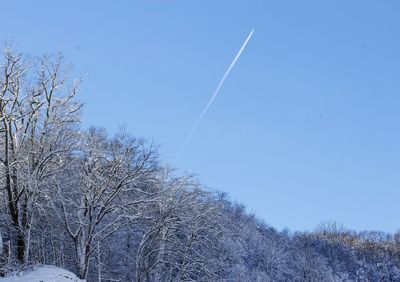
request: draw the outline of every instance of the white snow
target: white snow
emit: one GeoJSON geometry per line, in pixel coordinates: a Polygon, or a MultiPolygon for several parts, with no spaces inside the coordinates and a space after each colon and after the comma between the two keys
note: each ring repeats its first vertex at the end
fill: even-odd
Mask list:
{"type": "Polygon", "coordinates": [[[53,266],[42,266],[34,269],[34,270],[23,273],[19,273],[14,276],[5,278],[0,278],[0,282],[84,282],[84,280],[79,279],[76,275],[64,269],[53,266]]]}

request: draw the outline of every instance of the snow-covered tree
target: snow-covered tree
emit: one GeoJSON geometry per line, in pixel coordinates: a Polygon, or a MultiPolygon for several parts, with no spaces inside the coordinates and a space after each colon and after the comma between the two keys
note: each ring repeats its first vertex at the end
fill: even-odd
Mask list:
{"type": "Polygon", "coordinates": [[[212,195],[201,188],[200,184],[189,177],[169,178],[163,174],[159,181],[158,201],[154,201],[146,215],[146,219],[136,255],[136,281],[178,281],[185,280],[208,281],[216,279],[223,261],[218,261],[215,254],[222,236],[220,212],[221,208],[214,199],[212,195]]]}
{"type": "Polygon", "coordinates": [[[62,58],[44,58],[37,61],[28,61],[21,55],[16,54],[10,49],[6,47],[0,69],[0,167],[2,174],[2,183],[7,199],[7,206],[13,229],[16,234],[16,247],[17,257],[20,262],[25,262],[29,260],[30,241],[32,227],[35,223],[34,213],[38,210],[37,204],[40,198],[46,196],[48,186],[48,180],[56,174],[65,154],[74,147],[71,141],[72,129],[79,120],[81,104],[74,99],[79,85],[79,80],[69,83],[65,72],[62,67],[62,58]]]}
{"type": "Polygon", "coordinates": [[[133,138],[121,133],[111,139],[107,138],[106,131],[93,128],[83,134],[80,146],[76,150],[69,161],[75,164],[69,168],[69,182],[62,178],[58,185],[58,192],[54,199],[55,203],[59,200],[59,212],[67,232],[73,241],[75,246],[78,274],[79,278],[86,278],[90,260],[98,243],[104,240],[132,221],[137,215],[130,212],[141,200],[131,195],[136,194],[146,194],[141,184],[155,171],[154,153],[151,148],[147,148],[142,140],[133,138]]]}

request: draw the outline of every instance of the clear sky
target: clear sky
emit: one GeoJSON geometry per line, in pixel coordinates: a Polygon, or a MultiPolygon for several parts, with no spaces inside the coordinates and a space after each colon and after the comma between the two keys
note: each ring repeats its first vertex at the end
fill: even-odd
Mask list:
{"type": "Polygon", "coordinates": [[[122,124],[133,135],[147,138],[160,145],[161,159],[172,161],[201,111],[212,94],[226,69],[253,27],[255,33],[177,164],[181,172],[196,172],[200,180],[209,187],[227,192],[233,199],[243,203],[269,224],[279,229],[287,227],[293,230],[312,230],[322,221],[331,219],[357,230],[372,229],[393,232],[399,228],[400,196],[400,1],[214,1],[1,1],[0,41],[12,42],[21,51],[35,55],[62,52],[78,74],[87,73],[81,97],[86,104],[84,119],[85,125],[105,126],[112,133],[122,124]]]}

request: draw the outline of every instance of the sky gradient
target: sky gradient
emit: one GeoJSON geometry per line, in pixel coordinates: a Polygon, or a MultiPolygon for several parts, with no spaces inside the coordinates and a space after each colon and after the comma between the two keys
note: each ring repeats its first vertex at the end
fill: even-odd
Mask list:
{"type": "Polygon", "coordinates": [[[3,23],[0,27],[0,41],[13,43],[19,51],[35,55],[63,53],[67,62],[73,64],[73,74],[86,74],[80,98],[85,102],[84,125],[105,126],[112,134],[122,125],[133,135],[151,140],[160,145],[161,160],[172,162],[183,142],[247,35],[254,28],[254,35],[176,165],[180,172],[197,173],[200,180],[210,188],[227,192],[233,200],[241,202],[269,224],[279,229],[287,227],[292,230],[313,230],[321,221],[334,220],[349,228],[359,230],[371,229],[393,232],[399,229],[400,200],[400,1],[386,1],[117,1],[32,1],[1,1],[3,23]]]}

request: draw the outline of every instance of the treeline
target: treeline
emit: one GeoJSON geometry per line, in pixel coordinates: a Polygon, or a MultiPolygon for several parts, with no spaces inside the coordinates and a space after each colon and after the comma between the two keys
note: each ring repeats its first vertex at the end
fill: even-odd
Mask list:
{"type": "Polygon", "coordinates": [[[0,275],[5,275],[32,264],[51,264],[65,268],[90,281],[400,281],[400,236],[374,232],[356,233],[337,228],[334,224],[326,225],[311,233],[278,232],[247,212],[243,206],[230,202],[226,195],[207,190],[191,176],[176,176],[169,166],[162,163],[157,156],[157,150],[144,140],[132,137],[122,131],[111,137],[102,129],[94,128],[85,130],[80,127],[81,104],[77,98],[81,80],[71,80],[63,67],[62,57],[28,58],[6,47],[0,65],[0,275]]]}

